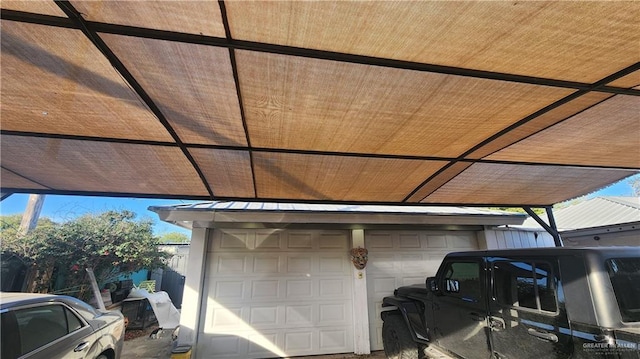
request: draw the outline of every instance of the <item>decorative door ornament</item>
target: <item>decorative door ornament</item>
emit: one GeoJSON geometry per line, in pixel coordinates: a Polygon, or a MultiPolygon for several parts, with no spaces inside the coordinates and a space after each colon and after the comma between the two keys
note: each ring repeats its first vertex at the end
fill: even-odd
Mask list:
{"type": "Polygon", "coordinates": [[[357,247],[359,248],[352,248],[350,251],[351,259],[356,269],[361,270],[365,268],[368,260],[368,250],[365,248],[357,247]]]}

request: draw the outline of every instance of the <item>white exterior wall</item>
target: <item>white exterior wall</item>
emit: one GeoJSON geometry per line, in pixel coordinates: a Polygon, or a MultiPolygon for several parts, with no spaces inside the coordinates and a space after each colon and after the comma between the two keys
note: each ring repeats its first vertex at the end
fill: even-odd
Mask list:
{"type": "Polygon", "coordinates": [[[636,230],[621,232],[617,232],[613,231],[609,233],[591,233],[587,235],[563,237],[563,242],[566,247],[584,247],[607,246],[640,246],[640,229],[636,230]]]}
{"type": "Polygon", "coordinates": [[[194,228],[192,231],[189,256],[190,260],[187,266],[187,271],[180,320],[180,326],[178,338],[178,345],[193,345],[193,353],[195,358],[198,328],[200,324],[201,293],[205,270],[206,255],[207,251],[208,235],[209,230],[205,228],[194,228]]]}
{"type": "Polygon", "coordinates": [[[555,245],[553,238],[550,234],[543,230],[539,231],[527,231],[509,228],[488,229],[478,233],[480,246],[480,249],[501,249],[524,248],[549,247],[554,247],[555,245]]]}

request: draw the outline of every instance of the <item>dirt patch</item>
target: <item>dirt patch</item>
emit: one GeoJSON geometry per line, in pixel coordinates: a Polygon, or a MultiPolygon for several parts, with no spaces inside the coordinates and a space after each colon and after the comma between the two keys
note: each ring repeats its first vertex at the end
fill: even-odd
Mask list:
{"type": "Polygon", "coordinates": [[[155,326],[151,326],[144,329],[128,330],[126,330],[124,340],[127,341],[144,336],[150,336],[153,332],[158,330],[159,328],[157,325],[155,326]]]}

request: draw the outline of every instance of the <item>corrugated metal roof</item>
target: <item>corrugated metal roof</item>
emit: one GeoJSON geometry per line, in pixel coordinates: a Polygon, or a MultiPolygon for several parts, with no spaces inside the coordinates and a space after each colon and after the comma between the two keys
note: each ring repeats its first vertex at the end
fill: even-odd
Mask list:
{"type": "Polygon", "coordinates": [[[148,208],[153,211],[162,210],[191,211],[255,211],[304,212],[339,213],[380,213],[391,214],[395,213],[406,214],[456,215],[522,216],[522,214],[483,208],[459,207],[437,206],[399,206],[381,205],[317,204],[293,203],[238,202],[214,201],[199,203],[174,205],[172,206],[153,206],[148,208]]]}
{"type": "MultiPolygon", "coordinates": [[[[554,211],[554,216],[559,231],[580,229],[635,222],[640,221],[640,197],[596,197],[571,206],[554,211]]],[[[541,227],[531,218],[528,218],[523,224],[523,227],[537,228],[541,227]]]]}

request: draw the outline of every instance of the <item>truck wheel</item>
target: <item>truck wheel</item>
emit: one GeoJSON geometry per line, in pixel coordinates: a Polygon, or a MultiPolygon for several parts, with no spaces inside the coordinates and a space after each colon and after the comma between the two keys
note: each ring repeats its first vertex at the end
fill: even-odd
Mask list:
{"type": "Polygon", "coordinates": [[[383,323],[382,336],[385,355],[390,359],[418,359],[419,355],[418,345],[413,340],[409,331],[409,329],[403,319],[399,314],[387,315],[383,323]]]}

